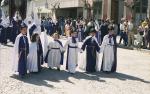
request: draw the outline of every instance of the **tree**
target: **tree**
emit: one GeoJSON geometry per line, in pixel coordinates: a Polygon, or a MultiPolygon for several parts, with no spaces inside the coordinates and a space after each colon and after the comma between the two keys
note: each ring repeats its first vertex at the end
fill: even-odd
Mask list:
{"type": "Polygon", "coordinates": [[[137,4],[138,2],[139,4],[140,0],[134,0],[130,3],[129,4],[126,0],[124,3],[125,6],[130,10],[132,14],[132,19],[134,23],[135,20],[135,16],[136,12],[134,11],[136,11],[135,7],[137,4]]]}

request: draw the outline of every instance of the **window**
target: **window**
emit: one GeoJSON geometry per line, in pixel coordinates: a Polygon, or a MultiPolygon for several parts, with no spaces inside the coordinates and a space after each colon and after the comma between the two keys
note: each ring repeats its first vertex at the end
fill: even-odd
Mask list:
{"type": "Polygon", "coordinates": [[[148,1],[149,0],[139,0],[139,1],[135,3],[135,9],[136,13],[147,13],[148,1]]]}

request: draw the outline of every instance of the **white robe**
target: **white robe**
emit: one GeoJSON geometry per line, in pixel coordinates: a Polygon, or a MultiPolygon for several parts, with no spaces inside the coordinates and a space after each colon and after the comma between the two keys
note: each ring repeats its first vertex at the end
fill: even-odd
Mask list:
{"type": "Polygon", "coordinates": [[[112,36],[111,41],[111,45],[109,42],[109,35],[108,35],[104,36],[104,37],[101,47],[101,51],[103,54],[103,67],[102,65],[103,71],[111,71],[113,65],[114,59],[114,41],[112,36]]]}
{"type": "Polygon", "coordinates": [[[42,34],[40,36],[43,50],[43,58],[45,58],[48,50],[47,46],[48,48],[48,37],[45,31],[40,33],[42,34]]]}
{"type": "Polygon", "coordinates": [[[64,49],[63,48],[58,42],[54,41],[53,41],[51,42],[50,42],[48,46],[48,50],[50,50],[48,56],[48,67],[52,68],[55,67],[60,68],[61,55],[61,51],[62,53],[64,49]],[[58,49],[52,49],[54,48],[60,48],[58,49]]]}
{"type": "Polygon", "coordinates": [[[28,24],[27,33],[27,37],[29,41],[29,45],[31,42],[29,30],[32,26],[34,24],[28,24]]]}
{"type": "Polygon", "coordinates": [[[78,47],[78,41],[76,38],[77,43],[72,43],[72,38],[68,38],[68,40],[65,45],[65,49],[67,49],[68,48],[67,52],[68,56],[67,55],[68,59],[67,57],[68,61],[67,59],[68,65],[68,71],[71,73],[75,73],[78,62],[78,53],[80,50],[78,47]],[[78,48],[73,48],[73,47],[77,47],[78,48]],[[71,47],[69,47],[69,46],[70,46],[71,47]]]}
{"type": "Polygon", "coordinates": [[[38,72],[38,63],[37,59],[38,61],[37,52],[37,43],[35,42],[36,43],[31,43],[29,47],[29,54],[27,58],[27,68],[29,71],[30,72],[38,72]]]}
{"type": "Polygon", "coordinates": [[[13,50],[13,64],[12,69],[14,72],[18,72],[18,67],[19,55],[18,51],[19,47],[18,49],[19,45],[20,37],[24,35],[20,33],[16,38],[13,50]]]}

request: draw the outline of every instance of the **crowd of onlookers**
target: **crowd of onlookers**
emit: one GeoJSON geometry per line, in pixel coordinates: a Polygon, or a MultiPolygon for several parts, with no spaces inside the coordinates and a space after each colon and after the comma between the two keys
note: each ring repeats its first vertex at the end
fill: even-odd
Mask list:
{"type": "Polygon", "coordinates": [[[150,49],[150,22],[148,18],[144,19],[146,20],[141,20],[141,23],[140,21],[139,26],[134,25],[133,21],[132,20],[128,21],[127,19],[122,19],[120,23],[120,39],[119,44],[120,42],[121,44],[122,38],[125,46],[130,46],[128,47],[133,46],[135,46],[141,48],[148,49],[146,48],[150,49]]]}
{"type": "MultiPolygon", "coordinates": [[[[73,31],[77,32],[77,36],[80,42],[84,40],[84,39],[88,34],[88,33],[90,30],[90,28],[95,28],[96,32],[97,30],[97,34],[96,36],[98,40],[99,43],[101,44],[102,41],[104,36],[107,34],[108,34],[108,27],[111,23],[113,25],[115,30],[114,31],[116,36],[120,36],[118,43],[119,44],[123,43],[125,47],[126,46],[131,47],[137,46],[141,48],[146,48],[150,49],[150,21],[147,17],[145,20],[141,20],[141,22],[139,22],[139,26],[136,26],[133,21],[134,20],[130,20],[122,18],[119,24],[109,19],[104,20],[102,19],[84,19],[83,17],[79,17],[75,19],[68,17],[69,18],[59,17],[57,19],[53,20],[49,17],[42,17],[41,20],[41,32],[45,30],[47,34],[50,35],[54,34],[56,32],[63,36],[65,36],[69,37],[70,36],[70,32],[73,28],[73,31]]],[[[7,39],[11,40],[14,44],[15,36],[19,33],[14,33],[19,31],[19,26],[17,23],[21,22],[19,20],[18,22],[13,20],[12,19],[10,26],[5,27],[4,25],[0,25],[1,32],[0,33],[0,37],[1,43],[7,44],[7,39]]],[[[3,20],[0,20],[0,24],[1,22],[3,20]]]]}
{"type": "Polygon", "coordinates": [[[45,29],[47,33],[47,34],[51,35],[56,32],[63,36],[69,37],[70,36],[70,32],[73,28],[73,31],[77,32],[77,36],[80,42],[82,42],[87,35],[88,37],[88,32],[89,32],[91,28],[95,28],[96,32],[97,30],[97,34],[96,36],[98,40],[99,43],[101,44],[102,41],[104,36],[107,34],[108,34],[108,27],[111,23],[115,28],[115,31],[114,29],[116,36],[118,32],[118,25],[114,23],[114,21],[107,20],[95,19],[85,19],[81,17],[77,18],[78,19],[66,18],[60,17],[56,20],[54,22],[51,18],[47,18],[43,17],[42,20],[42,25],[43,31],[45,27],[45,29]]]}
{"type": "Polygon", "coordinates": [[[116,35],[116,36],[120,36],[118,42],[118,44],[122,44],[123,42],[123,45],[129,47],[133,47],[135,46],[141,48],[146,48],[150,49],[150,33],[149,28],[150,22],[148,18],[147,18],[139,23],[139,26],[136,26],[133,21],[134,20],[130,20],[122,18],[119,24],[116,23],[112,20],[108,19],[104,20],[100,19],[88,19],[88,20],[81,17],[76,19],[68,18],[59,17],[58,19],[54,21],[50,18],[44,18],[43,16],[42,22],[43,30],[46,29],[47,34],[53,35],[52,34],[57,31],[60,35],[70,36],[69,31],[70,33],[71,29],[75,29],[72,31],[76,31],[78,33],[78,37],[79,41],[83,41],[83,40],[87,35],[90,28],[94,27],[97,32],[97,38],[100,44],[101,44],[102,41],[104,36],[107,34],[108,34],[108,27],[111,23],[113,25],[115,30],[114,31],[116,35]]]}
{"type": "MultiPolygon", "coordinates": [[[[146,49],[146,48],[150,49],[150,19],[146,18],[145,20],[141,20],[141,23],[140,21],[139,26],[137,30],[138,32],[137,33],[142,37],[141,40],[142,47],[146,49]]],[[[138,39],[140,40],[140,36],[138,39]]]]}

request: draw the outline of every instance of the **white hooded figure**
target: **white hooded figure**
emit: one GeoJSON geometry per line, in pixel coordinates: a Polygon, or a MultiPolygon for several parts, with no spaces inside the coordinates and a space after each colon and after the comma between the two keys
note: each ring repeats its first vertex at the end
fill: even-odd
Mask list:
{"type": "Polygon", "coordinates": [[[99,44],[100,42],[101,44],[101,37],[100,26],[98,20],[95,20],[94,24],[95,28],[95,29],[97,32],[96,36],[99,44]]]}
{"type": "Polygon", "coordinates": [[[20,15],[19,11],[16,11],[14,17],[12,18],[16,21],[19,20],[23,20],[22,19],[20,15]]]}
{"type": "MultiPolygon", "coordinates": [[[[28,21],[32,21],[31,22],[30,26],[28,23],[28,31],[29,33],[29,29],[34,25],[36,26],[36,34],[37,32],[40,36],[41,42],[42,42],[43,54],[44,59],[48,50],[47,48],[48,44],[48,39],[45,31],[43,32],[41,32],[41,19],[38,15],[38,12],[34,9],[35,7],[35,2],[33,1],[31,1],[27,10],[27,17],[29,17],[25,20],[27,24],[28,21]]],[[[27,35],[28,37],[30,36],[28,35],[27,35]]]]}
{"type": "Polygon", "coordinates": [[[27,36],[29,41],[29,45],[31,42],[31,36],[33,35],[30,35],[30,30],[33,25],[35,25],[35,23],[34,23],[32,18],[31,17],[27,17],[29,18],[26,18],[24,22],[25,22],[28,27],[27,30],[27,36]]]}
{"type": "Polygon", "coordinates": [[[2,18],[1,16],[2,22],[1,22],[3,26],[3,27],[7,28],[8,27],[10,22],[9,21],[9,20],[6,16],[3,10],[4,9],[0,9],[2,10],[2,18]]]}

